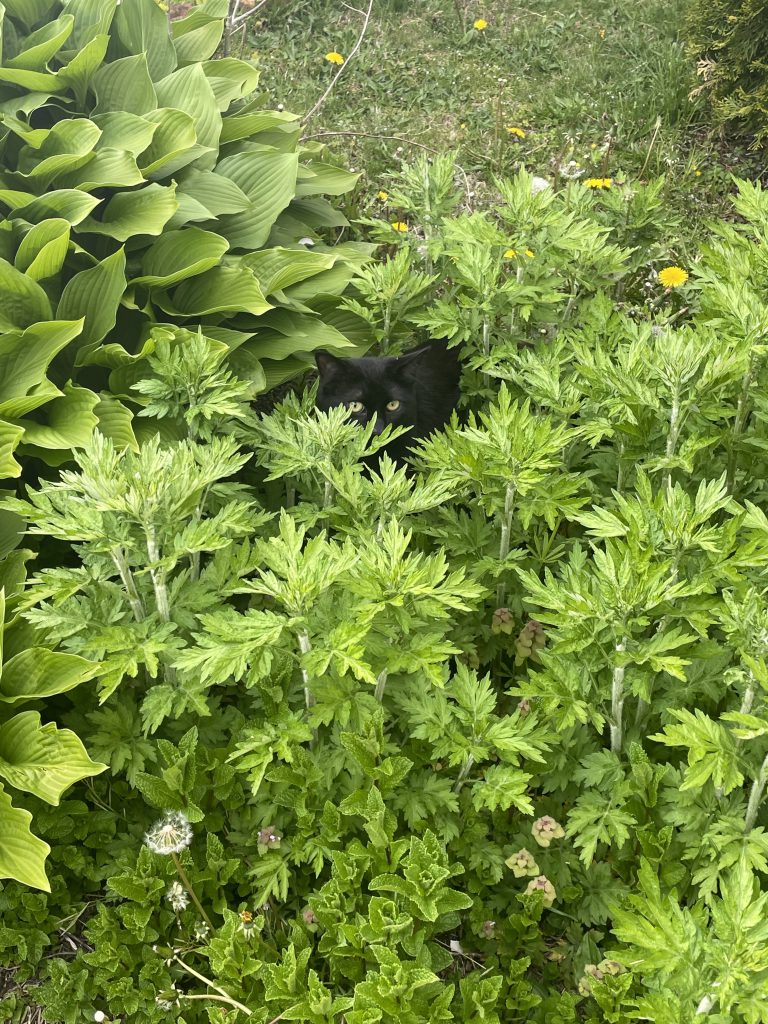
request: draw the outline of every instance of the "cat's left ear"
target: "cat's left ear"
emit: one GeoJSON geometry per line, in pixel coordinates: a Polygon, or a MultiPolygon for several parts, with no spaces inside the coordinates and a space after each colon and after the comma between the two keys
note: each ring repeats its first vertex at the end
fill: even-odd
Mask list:
{"type": "Polygon", "coordinates": [[[397,358],[392,367],[395,375],[406,377],[413,373],[425,370],[436,376],[457,377],[460,372],[460,364],[458,358],[458,348],[448,349],[445,340],[430,342],[397,358]]]}
{"type": "Polygon", "coordinates": [[[319,349],[314,352],[315,360],[321,379],[328,380],[341,375],[344,371],[344,361],[333,355],[325,350],[319,349]]]}

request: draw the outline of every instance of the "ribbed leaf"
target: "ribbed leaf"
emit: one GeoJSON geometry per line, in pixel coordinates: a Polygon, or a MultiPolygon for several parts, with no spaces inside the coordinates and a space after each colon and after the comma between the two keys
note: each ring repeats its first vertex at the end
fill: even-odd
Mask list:
{"type": "Polygon", "coordinates": [[[235,214],[249,209],[250,201],[243,191],[230,179],[216,172],[190,169],[184,176],[179,187],[179,198],[183,193],[200,203],[215,217],[225,214],[235,214]]]}
{"type": "Polygon", "coordinates": [[[118,149],[104,149],[96,152],[95,156],[81,169],[61,175],[57,183],[64,187],[82,190],[108,187],[117,188],[126,188],[145,182],[132,154],[118,149]]]}
{"type": "Polygon", "coordinates": [[[4,6],[8,15],[19,21],[29,29],[47,18],[54,5],[53,0],[5,0],[4,6]]]}
{"type": "Polygon", "coordinates": [[[265,295],[269,295],[329,269],[335,264],[335,256],[330,253],[316,253],[303,249],[287,249],[275,247],[244,256],[242,261],[253,270],[260,283],[265,295]]]}
{"type": "Polygon", "coordinates": [[[70,44],[80,52],[98,36],[107,34],[112,22],[117,6],[118,0],[65,0],[65,12],[74,16],[74,27],[70,44]]]}
{"type": "Polygon", "coordinates": [[[165,77],[177,67],[176,53],[169,33],[167,16],[153,0],[122,0],[118,8],[114,23],[118,38],[127,54],[134,55],[142,52],[146,54],[148,69],[151,79],[156,81],[165,77]]]}
{"type": "MultiPolygon", "coordinates": [[[[177,70],[156,84],[156,92],[159,106],[173,107],[189,114],[194,119],[197,141],[201,145],[218,152],[222,121],[215,97],[201,66],[196,64],[177,70]]],[[[208,170],[215,164],[216,152],[200,158],[199,166],[208,170]]]]}
{"type": "Polygon", "coordinates": [[[133,429],[133,413],[121,402],[109,393],[101,392],[100,400],[93,410],[98,422],[97,424],[99,432],[112,441],[116,447],[137,451],[139,447],[133,429]]]}
{"type": "Polygon", "coordinates": [[[181,284],[175,291],[172,301],[158,297],[157,302],[165,311],[188,317],[226,311],[250,313],[257,316],[272,308],[265,298],[252,272],[245,267],[233,266],[217,267],[181,284]]]}
{"type": "Polygon", "coordinates": [[[0,479],[13,478],[19,477],[21,472],[21,465],[13,458],[13,453],[19,445],[24,433],[23,427],[0,420],[0,479]]]}
{"type": "Polygon", "coordinates": [[[45,93],[52,95],[65,91],[66,87],[65,83],[58,80],[55,75],[41,72],[10,68],[0,66],[0,81],[34,92],[45,93]]]}
{"type": "Polygon", "coordinates": [[[9,205],[15,216],[34,224],[38,223],[50,218],[62,218],[72,225],[76,225],[86,218],[99,203],[99,199],[76,189],[59,189],[37,198],[25,197],[23,193],[14,193],[7,190],[0,190],[0,202],[9,205]]]}
{"type": "Polygon", "coordinates": [[[56,317],[61,320],[85,318],[81,339],[83,346],[100,342],[115,324],[117,309],[125,287],[125,254],[122,248],[94,267],[76,274],[65,286],[58,307],[56,317]]]}
{"type": "Polygon", "coordinates": [[[151,143],[142,154],[140,160],[142,170],[146,177],[159,176],[167,177],[195,160],[203,153],[208,151],[206,147],[198,146],[194,119],[190,114],[171,108],[161,108],[147,115],[148,122],[155,125],[155,132],[151,143]]]}
{"type": "Polygon", "coordinates": [[[157,129],[157,124],[150,121],[145,117],[121,111],[115,111],[94,116],[93,121],[100,129],[102,133],[97,149],[122,149],[137,157],[149,146],[157,129]]]}
{"type": "Polygon", "coordinates": [[[37,190],[55,178],[69,172],[75,172],[93,158],[93,151],[101,133],[98,127],[88,119],[81,118],[60,121],[46,133],[46,137],[39,148],[23,147],[18,157],[18,172],[32,183],[32,187],[37,190]]]}
{"type": "Polygon", "coordinates": [[[34,387],[43,381],[48,367],[55,355],[81,333],[82,321],[50,321],[37,323],[22,332],[15,332],[0,336],[0,401],[4,402],[25,395],[34,387]]]}
{"type": "Polygon", "coordinates": [[[233,101],[249,96],[257,88],[259,79],[259,72],[252,63],[232,57],[227,57],[203,62],[202,67],[216,98],[219,110],[226,111],[233,101]]]}
{"type": "Polygon", "coordinates": [[[55,276],[61,269],[68,250],[70,233],[70,224],[63,218],[52,218],[33,226],[24,237],[16,253],[15,262],[16,268],[37,282],[55,276]]]}
{"type": "Polygon", "coordinates": [[[165,186],[151,184],[140,190],[116,194],[109,201],[103,211],[103,216],[100,220],[90,217],[80,227],[81,232],[101,234],[122,242],[135,235],[159,235],[178,207],[175,197],[175,185],[165,186]]]}
{"type": "Polygon", "coordinates": [[[227,242],[216,234],[192,227],[183,230],[167,232],[149,247],[143,259],[141,275],[130,283],[166,287],[204,272],[218,265],[228,248],[227,242]]]}
{"type": "Polygon", "coordinates": [[[32,324],[51,319],[52,314],[49,300],[43,289],[30,277],[20,272],[7,261],[0,258],[0,331],[12,331],[17,328],[25,328],[32,324]]]}
{"type": "Polygon", "coordinates": [[[53,722],[42,725],[40,715],[34,711],[25,711],[16,715],[0,727],[0,775],[16,788],[31,793],[52,805],[57,805],[63,792],[76,782],[104,771],[106,766],[90,760],[80,739],[70,730],[58,729],[53,722]]]}
{"type": "Polygon", "coordinates": [[[279,125],[284,125],[298,122],[298,115],[290,113],[266,110],[260,110],[250,113],[224,117],[221,138],[222,144],[247,139],[263,131],[270,130],[279,125]]]}
{"type": "Polygon", "coordinates": [[[14,422],[18,420],[63,394],[49,379],[45,378],[38,384],[34,385],[27,394],[0,401],[0,417],[14,422]]]}
{"type": "Polygon", "coordinates": [[[10,797],[0,785],[0,877],[14,879],[28,886],[50,892],[50,887],[45,872],[45,860],[50,850],[49,845],[33,835],[30,830],[31,814],[23,809],[13,807],[10,797]]]}
{"type": "Polygon", "coordinates": [[[124,111],[141,115],[153,110],[158,106],[156,94],[148,68],[146,57],[143,53],[119,59],[101,67],[93,76],[93,85],[97,98],[97,104],[93,111],[94,114],[112,111],[124,111]]]}
{"type": "Polygon", "coordinates": [[[71,654],[55,652],[38,647],[24,649],[4,663],[0,671],[0,702],[14,704],[37,699],[69,691],[84,682],[93,678],[99,671],[99,664],[71,654]]]}
{"type": "Polygon", "coordinates": [[[324,194],[329,195],[340,195],[351,190],[359,179],[360,174],[351,172],[317,160],[311,160],[303,165],[299,170],[295,194],[297,198],[324,194]]]}
{"type": "Polygon", "coordinates": [[[234,216],[222,216],[218,226],[219,232],[227,238],[233,248],[258,249],[267,241],[271,227],[282,210],[286,208],[293,198],[299,157],[294,153],[284,153],[258,146],[254,146],[246,151],[223,159],[217,167],[217,172],[233,180],[249,198],[251,205],[249,209],[234,216]]]}
{"type": "Polygon", "coordinates": [[[107,52],[109,41],[109,36],[105,34],[100,34],[95,37],[82,48],[74,53],[68,64],[59,69],[58,78],[72,89],[79,105],[84,106],[90,84],[94,74],[102,64],[107,52]]]}
{"type": "Polygon", "coordinates": [[[65,451],[87,445],[98,422],[93,410],[99,403],[99,397],[88,389],[65,384],[62,397],[55,399],[46,405],[45,410],[47,422],[25,421],[24,446],[31,445],[47,451],[65,451]]]}
{"type": "Polygon", "coordinates": [[[74,24],[74,19],[71,15],[65,14],[32,33],[23,40],[23,49],[13,57],[5,61],[6,67],[36,71],[44,71],[49,61],[58,51],[71,34],[74,24]]]}
{"type": "Polygon", "coordinates": [[[225,10],[222,15],[211,14],[209,9],[210,5],[206,4],[192,9],[187,16],[172,23],[172,36],[179,63],[187,63],[206,60],[214,54],[223,35],[225,10]]]}
{"type": "Polygon", "coordinates": [[[311,352],[318,348],[343,349],[352,347],[352,343],[336,329],[320,319],[281,309],[273,312],[264,322],[264,329],[259,331],[256,337],[242,346],[257,358],[283,359],[293,355],[296,351],[311,352]]]}

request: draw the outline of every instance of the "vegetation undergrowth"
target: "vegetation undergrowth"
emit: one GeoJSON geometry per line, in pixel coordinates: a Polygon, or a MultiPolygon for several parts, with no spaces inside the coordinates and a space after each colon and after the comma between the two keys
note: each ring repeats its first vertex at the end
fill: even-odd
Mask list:
{"type": "MultiPolygon", "coordinates": [[[[565,173],[570,165],[556,143],[565,122],[552,122],[547,164],[412,153],[386,170],[386,197],[347,204],[347,217],[367,242],[346,242],[333,203],[286,193],[260,245],[228,247],[218,258],[271,303],[242,317],[235,309],[167,310],[169,281],[121,283],[114,322],[147,321],[137,338],[104,336],[58,365],[32,341],[64,328],[46,318],[10,326],[0,340],[13,388],[0,407],[11,428],[5,455],[12,470],[0,502],[0,1018],[14,1024],[759,1024],[768,1019],[768,193],[746,179],[731,183],[728,216],[707,226],[686,217],[675,175],[651,167],[656,145],[682,146],[690,110],[673,88],[665,109],[686,111],[670,143],[639,128],[648,81],[594,174],[565,173]],[[336,348],[399,353],[416,338],[445,337],[461,348],[462,413],[414,451],[413,468],[364,468],[389,437],[348,422],[347,410],[314,411],[312,386],[256,414],[253,396],[265,385],[264,365],[291,361],[338,333],[336,348]],[[99,395],[131,427],[128,435],[90,423],[43,461],[41,409],[70,387],[99,395]],[[298,227],[294,213],[316,211],[304,242],[282,239],[298,227]]],[[[152,0],[72,1],[29,42],[24,27],[46,18],[44,0],[8,4],[0,83],[14,109],[4,142],[7,316],[46,311],[70,281],[116,257],[96,249],[82,223],[39,228],[44,179],[100,159],[92,152],[37,152],[68,131],[70,103],[52,102],[39,88],[67,83],[77,55],[62,46],[76,25],[102,41],[108,70],[126,47],[183,65],[172,73],[228,82],[221,104],[252,66],[230,55],[235,64],[214,63],[227,11],[217,0],[190,11],[170,55],[152,0]],[[42,193],[19,200],[23,180],[42,193]]],[[[240,96],[224,119],[235,151],[213,163],[254,157],[246,189],[251,198],[274,186],[274,168],[286,153],[308,160],[291,187],[349,184],[349,176],[311,148],[275,135],[264,97],[240,96]],[[268,118],[269,138],[235,138],[268,118]]],[[[473,29],[473,11],[449,8],[453,49],[501,51],[492,20],[473,29]]],[[[213,269],[180,248],[188,297],[213,269]]],[[[182,149],[204,160],[197,134],[210,126],[196,107],[182,149]]],[[[82,180],[97,222],[115,196],[82,180]]],[[[519,114],[503,154],[539,131],[519,114]]],[[[99,92],[87,84],[73,98],[88,113],[99,92]]],[[[145,252],[145,232],[125,240],[128,257],[145,252]]],[[[377,18],[410,17],[408,10],[377,10],[377,18]]],[[[344,50],[343,41],[321,38],[323,51],[344,50]]],[[[184,120],[150,110],[140,120],[184,120]]]]}

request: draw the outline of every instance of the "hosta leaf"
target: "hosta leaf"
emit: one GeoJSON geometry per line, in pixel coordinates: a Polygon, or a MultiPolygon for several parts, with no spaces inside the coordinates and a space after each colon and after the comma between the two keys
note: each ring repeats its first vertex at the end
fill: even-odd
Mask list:
{"type": "Polygon", "coordinates": [[[221,117],[213,92],[199,63],[178,70],[158,82],[156,88],[159,105],[176,108],[190,114],[194,121],[198,144],[216,151],[205,157],[201,157],[199,166],[209,169],[215,164],[222,124],[221,117]]]}
{"type": "Polygon", "coordinates": [[[260,283],[265,294],[269,295],[332,267],[335,261],[334,255],[329,253],[316,253],[301,249],[287,249],[276,247],[262,250],[244,257],[243,261],[253,270],[260,283]]]}
{"type": "Polygon", "coordinates": [[[150,144],[157,129],[157,124],[145,117],[121,111],[115,111],[104,114],[94,115],[93,121],[100,129],[102,133],[97,149],[120,149],[128,152],[135,157],[142,153],[150,144]]]}
{"type": "Polygon", "coordinates": [[[272,226],[279,215],[293,199],[299,157],[294,153],[283,153],[262,147],[255,147],[248,151],[222,160],[217,167],[218,172],[234,181],[248,197],[251,204],[249,209],[235,216],[222,216],[219,222],[218,229],[229,241],[233,248],[259,249],[267,241],[272,226]]]}
{"type": "Polygon", "coordinates": [[[23,427],[0,420],[0,479],[20,477],[21,465],[14,459],[13,454],[22,439],[24,432],[23,427]]]}
{"type": "Polygon", "coordinates": [[[56,314],[58,319],[74,319],[85,318],[81,339],[83,345],[92,345],[102,340],[116,322],[117,309],[125,288],[125,254],[122,248],[94,267],[76,274],[64,288],[56,314]]]}
{"type": "Polygon", "coordinates": [[[220,111],[226,111],[234,101],[249,96],[257,88],[259,80],[259,71],[253,64],[247,61],[231,57],[226,57],[207,61],[201,65],[216,98],[220,111]]]}
{"type": "Polygon", "coordinates": [[[71,14],[74,19],[74,26],[70,44],[80,52],[96,37],[107,33],[111,25],[117,5],[118,0],[66,0],[65,9],[67,14],[71,14]]]}
{"type": "Polygon", "coordinates": [[[84,447],[89,441],[98,422],[93,410],[99,403],[99,397],[88,389],[65,384],[62,397],[54,399],[45,408],[48,423],[41,423],[30,421],[25,422],[24,444],[52,451],[66,450],[78,447],[84,447]]]}
{"type": "Polygon", "coordinates": [[[65,83],[52,74],[0,66],[0,81],[34,92],[45,93],[52,95],[65,91],[66,87],[65,83]]]}
{"type": "Polygon", "coordinates": [[[49,892],[50,888],[45,872],[45,860],[50,850],[49,845],[33,835],[30,830],[31,814],[23,809],[13,807],[10,797],[0,785],[0,877],[14,879],[26,885],[49,892]]]}
{"type": "Polygon", "coordinates": [[[229,142],[238,141],[250,138],[260,132],[269,130],[279,126],[298,122],[298,115],[286,112],[266,110],[261,110],[248,113],[224,117],[221,139],[222,144],[229,142]]]}
{"type": "Polygon", "coordinates": [[[168,286],[202,273],[218,265],[228,248],[227,242],[216,234],[193,227],[182,230],[166,232],[146,250],[142,263],[142,274],[132,280],[131,284],[143,284],[153,286],[168,286]]]}
{"type": "Polygon", "coordinates": [[[109,36],[105,34],[99,34],[92,39],[81,49],[74,54],[68,64],[59,69],[58,74],[59,80],[71,87],[79,104],[84,105],[92,78],[95,73],[102,64],[107,52],[109,41],[109,36]]]}
{"type": "Polygon", "coordinates": [[[17,420],[63,394],[49,379],[44,379],[38,384],[33,386],[27,394],[5,400],[0,402],[0,417],[10,420],[17,420]]]}
{"type": "Polygon", "coordinates": [[[154,82],[171,73],[177,65],[176,54],[168,30],[168,19],[157,3],[146,0],[122,0],[116,14],[113,27],[125,51],[131,55],[145,53],[149,75],[154,82]]]}
{"type": "Polygon", "coordinates": [[[169,108],[162,108],[147,115],[148,121],[156,125],[156,130],[151,143],[140,158],[142,171],[147,176],[168,176],[197,159],[200,155],[209,151],[208,147],[198,146],[194,119],[191,115],[182,111],[169,108]]]}
{"type": "Polygon", "coordinates": [[[37,71],[44,71],[49,61],[58,51],[71,34],[74,24],[74,18],[67,13],[33,32],[23,40],[24,49],[11,58],[5,61],[7,67],[37,71]]]}
{"type": "Polygon", "coordinates": [[[101,201],[97,198],[77,189],[59,189],[37,198],[30,196],[24,197],[23,193],[14,193],[7,190],[0,190],[0,202],[5,202],[13,211],[15,216],[35,224],[50,218],[62,218],[73,226],[82,222],[101,201]]]}
{"type": "Polygon", "coordinates": [[[80,334],[83,326],[82,320],[66,321],[50,321],[38,323],[21,332],[13,332],[0,337],[0,402],[25,395],[35,386],[42,382],[49,364],[56,354],[80,334]]]}
{"type": "Polygon", "coordinates": [[[0,701],[7,704],[13,704],[66,692],[91,679],[98,673],[100,665],[77,656],[48,650],[44,648],[33,647],[24,649],[4,663],[0,671],[0,701]]]}
{"type": "Polygon", "coordinates": [[[80,231],[105,235],[118,241],[122,242],[135,235],[159,236],[178,206],[175,197],[175,184],[166,187],[158,184],[151,184],[140,190],[115,194],[101,211],[102,219],[88,218],[80,227],[80,231]]]}
{"type": "Polygon", "coordinates": [[[94,74],[92,84],[97,97],[97,104],[91,113],[95,114],[113,111],[122,111],[142,115],[158,107],[157,97],[148,68],[146,56],[141,53],[119,59],[103,66],[94,74]]]}
{"type": "Polygon", "coordinates": [[[338,167],[315,160],[304,163],[300,169],[298,175],[295,194],[297,198],[326,194],[331,195],[340,195],[352,189],[360,177],[360,173],[353,173],[338,167]]]}
{"type": "Polygon", "coordinates": [[[248,268],[236,266],[220,266],[181,284],[174,292],[172,301],[157,297],[158,305],[167,311],[184,316],[198,316],[224,311],[243,311],[258,316],[272,308],[263,295],[256,279],[248,268]]]}
{"type": "Polygon", "coordinates": [[[117,149],[101,149],[80,169],[59,175],[57,181],[62,187],[86,190],[105,187],[126,188],[143,183],[144,178],[137,165],[135,159],[130,153],[117,149]]]}
{"type": "Polygon", "coordinates": [[[138,451],[139,447],[132,427],[133,419],[133,413],[121,402],[116,398],[108,393],[102,391],[98,404],[92,409],[96,417],[99,432],[109,439],[118,447],[138,451]]]}
{"type": "Polygon", "coordinates": [[[22,241],[16,253],[15,264],[17,268],[35,281],[41,281],[58,274],[62,267],[69,247],[70,225],[64,218],[53,218],[41,222],[31,228],[22,241]]]}
{"type": "Polygon", "coordinates": [[[243,191],[230,179],[216,172],[192,169],[184,175],[179,188],[179,198],[183,194],[197,201],[215,218],[223,214],[235,214],[249,209],[250,201],[243,191]]]}
{"type": "Polygon", "coordinates": [[[0,775],[16,788],[29,792],[53,805],[57,805],[63,792],[77,781],[101,773],[107,766],[93,761],[88,756],[80,739],[70,730],[57,729],[54,723],[41,724],[40,715],[34,711],[26,711],[16,715],[0,727],[0,775]]]}
{"type": "Polygon", "coordinates": [[[224,22],[222,18],[208,18],[199,8],[192,11],[189,16],[181,21],[174,23],[174,46],[180,63],[188,63],[207,60],[214,54],[221,40],[224,29],[224,22]],[[196,14],[198,21],[196,26],[187,27],[193,20],[196,14]]]}
{"type": "Polygon", "coordinates": [[[295,351],[311,352],[318,348],[344,349],[352,346],[351,342],[333,327],[320,319],[281,309],[276,311],[264,321],[264,327],[254,339],[246,344],[248,351],[258,358],[282,359],[291,356],[295,351]]]}
{"type": "Polygon", "coordinates": [[[68,172],[75,172],[93,158],[93,150],[100,137],[100,130],[92,121],[82,118],[59,121],[50,129],[39,147],[26,146],[21,150],[18,160],[18,172],[32,183],[32,187],[36,188],[68,172]]]}
{"type": "Polygon", "coordinates": [[[49,300],[44,290],[30,277],[22,273],[5,260],[0,259],[0,331],[12,331],[17,328],[25,328],[32,324],[51,319],[52,314],[49,300]]]}

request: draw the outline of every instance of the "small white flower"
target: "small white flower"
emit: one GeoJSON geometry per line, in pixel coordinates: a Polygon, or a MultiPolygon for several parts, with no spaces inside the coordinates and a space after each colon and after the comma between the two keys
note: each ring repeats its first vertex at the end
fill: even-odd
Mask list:
{"type": "Polygon", "coordinates": [[[145,835],[144,840],[145,844],[152,852],[165,855],[179,852],[190,845],[193,837],[193,832],[187,816],[180,812],[167,812],[145,835]]]}
{"type": "Polygon", "coordinates": [[[184,910],[189,904],[189,898],[183,886],[177,881],[173,881],[166,892],[166,898],[175,912],[179,912],[184,910]]]}
{"type": "Polygon", "coordinates": [[[545,178],[537,176],[533,176],[531,183],[531,191],[534,195],[545,190],[546,189],[551,187],[551,183],[545,178]]]}
{"type": "Polygon", "coordinates": [[[298,244],[303,245],[307,247],[312,247],[316,244],[313,239],[309,237],[304,237],[298,240],[298,244]]]}
{"type": "Polygon", "coordinates": [[[106,1014],[100,1010],[96,1010],[93,1015],[93,1020],[96,1022],[103,1022],[106,1018],[106,1014]]]}
{"type": "Polygon", "coordinates": [[[284,110],[284,106],[282,103],[278,103],[276,108],[278,112],[283,112],[284,110]]]}

